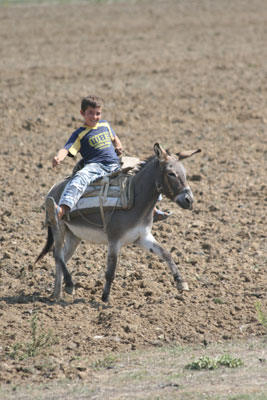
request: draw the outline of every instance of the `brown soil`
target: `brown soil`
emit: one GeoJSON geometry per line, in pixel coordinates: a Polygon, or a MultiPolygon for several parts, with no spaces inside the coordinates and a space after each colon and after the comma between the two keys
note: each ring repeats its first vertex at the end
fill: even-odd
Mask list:
{"type": "Polygon", "coordinates": [[[255,306],[258,301],[266,311],[266,217],[267,46],[267,23],[266,4],[265,0],[181,1],[170,0],[164,1],[153,0],[136,4],[24,6],[1,8],[0,39],[1,115],[1,197],[0,342],[0,382],[40,382],[52,379],[90,377],[75,360],[87,365],[113,351],[124,351],[175,343],[207,343],[264,334],[264,329],[258,320],[255,306]],[[96,93],[105,99],[105,118],[109,120],[122,141],[127,153],[142,158],[152,155],[154,141],[173,151],[202,147],[203,152],[185,162],[195,199],[193,212],[185,212],[164,198],[160,207],[171,209],[174,214],[167,222],[155,225],[153,229],[156,238],[171,252],[191,290],[183,294],[178,293],[166,265],[156,258],[132,246],[123,249],[108,306],[100,302],[104,280],[106,247],[82,244],[69,264],[77,289],[74,297],[66,296],[60,304],[50,301],[54,278],[54,263],[51,254],[38,264],[33,263],[46,241],[46,230],[42,229],[44,218],[44,198],[51,185],[71,172],[75,161],[67,160],[56,172],[51,169],[51,160],[56,151],[80,123],[79,106],[81,98],[89,93],[96,93]],[[29,358],[29,347],[39,350],[38,343],[32,344],[34,337],[34,321],[37,325],[37,338],[46,337],[54,341],[29,358]]]}

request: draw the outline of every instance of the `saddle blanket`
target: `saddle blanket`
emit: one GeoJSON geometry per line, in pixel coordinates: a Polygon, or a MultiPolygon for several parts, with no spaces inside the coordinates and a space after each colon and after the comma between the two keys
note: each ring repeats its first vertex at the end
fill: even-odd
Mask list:
{"type": "Polygon", "coordinates": [[[134,198],[133,195],[133,187],[132,182],[134,175],[127,173],[135,167],[131,164],[134,160],[136,165],[138,160],[128,156],[126,162],[124,162],[121,172],[114,174],[117,176],[106,176],[90,185],[85,192],[76,205],[68,215],[71,217],[75,217],[81,213],[84,214],[94,213],[97,209],[101,209],[102,211],[118,209],[122,209],[126,210],[132,207],[134,198]]]}

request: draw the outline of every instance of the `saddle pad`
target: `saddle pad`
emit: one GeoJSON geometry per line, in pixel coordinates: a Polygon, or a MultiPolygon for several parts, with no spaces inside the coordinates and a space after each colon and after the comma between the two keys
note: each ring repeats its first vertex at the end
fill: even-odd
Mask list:
{"type": "Polygon", "coordinates": [[[120,173],[119,175],[113,178],[107,176],[96,182],[88,187],[85,192],[71,212],[69,213],[69,217],[75,217],[81,213],[84,214],[94,213],[98,209],[102,207],[104,211],[114,209],[130,209],[133,204],[133,186],[132,184],[133,176],[120,173]]]}

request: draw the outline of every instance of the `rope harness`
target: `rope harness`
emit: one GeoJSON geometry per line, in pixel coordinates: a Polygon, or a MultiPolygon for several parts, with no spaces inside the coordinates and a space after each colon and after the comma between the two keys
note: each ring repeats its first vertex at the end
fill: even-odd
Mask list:
{"type": "Polygon", "coordinates": [[[168,197],[173,200],[174,200],[176,196],[169,181],[168,174],[167,174],[165,169],[160,162],[160,166],[161,172],[162,173],[160,181],[157,181],[156,184],[156,189],[159,194],[162,194],[164,189],[163,185],[163,181],[164,182],[167,189],[167,192],[164,194],[168,197]]]}

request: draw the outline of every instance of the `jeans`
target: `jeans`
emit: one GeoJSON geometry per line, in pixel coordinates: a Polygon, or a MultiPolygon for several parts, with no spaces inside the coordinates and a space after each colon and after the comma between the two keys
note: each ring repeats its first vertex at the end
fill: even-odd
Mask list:
{"type": "Polygon", "coordinates": [[[95,181],[116,171],[120,169],[120,164],[113,164],[105,165],[101,163],[90,163],[85,165],[82,169],[77,172],[74,176],[67,184],[60,198],[59,205],[67,205],[71,209],[75,206],[82,195],[85,191],[88,185],[95,181]]]}

